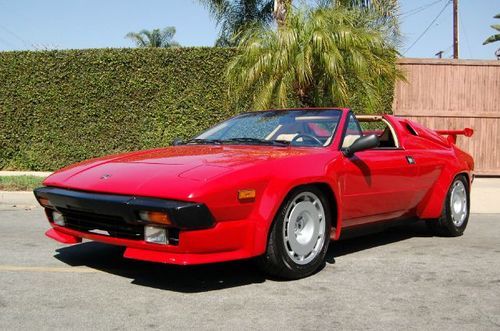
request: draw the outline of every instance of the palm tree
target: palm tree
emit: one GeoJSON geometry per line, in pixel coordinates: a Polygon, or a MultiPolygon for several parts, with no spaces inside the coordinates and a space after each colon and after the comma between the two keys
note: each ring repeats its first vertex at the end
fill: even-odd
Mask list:
{"type": "Polygon", "coordinates": [[[180,46],[178,42],[174,41],[173,38],[176,32],[175,27],[170,26],[163,29],[143,30],[137,33],[135,32],[129,32],[125,37],[134,41],[137,47],[162,47],[167,48],[172,47],[176,47],[180,46]]]}
{"type": "Polygon", "coordinates": [[[267,26],[273,22],[273,0],[198,0],[207,7],[217,23],[220,27],[219,37],[216,41],[216,46],[235,46],[238,42],[240,33],[245,30],[254,25],[267,26]]]}
{"type": "Polygon", "coordinates": [[[317,0],[318,4],[323,7],[331,5],[334,6],[341,6],[346,8],[369,9],[379,13],[381,16],[386,17],[397,16],[399,9],[399,5],[398,0],[317,0]]]}
{"type": "MultiPolygon", "coordinates": [[[[198,0],[207,7],[217,23],[220,27],[220,31],[219,36],[216,42],[216,46],[236,46],[241,38],[244,31],[257,25],[268,27],[275,22],[279,26],[283,25],[286,20],[287,13],[291,10],[292,4],[292,0],[198,0]]],[[[378,19],[387,24],[394,35],[399,36],[399,31],[397,17],[399,8],[397,0],[315,0],[316,4],[321,7],[337,6],[338,7],[363,9],[368,12],[377,13],[378,19]]]]}
{"type": "Polygon", "coordinates": [[[395,66],[397,52],[393,44],[389,42],[383,27],[365,19],[363,11],[338,7],[295,10],[288,13],[287,24],[277,30],[257,27],[246,33],[239,44],[240,52],[230,63],[227,70],[230,99],[237,102],[249,95],[253,96],[253,106],[258,109],[273,107],[287,107],[291,105],[312,106],[348,106],[354,95],[363,95],[367,111],[381,106],[381,95],[378,86],[381,81],[390,81],[403,76],[395,66]]]}
{"type": "MultiPolygon", "coordinates": [[[[500,34],[494,34],[486,39],[483,43],[483,45],[484,45],[495,42],[500,41],[500,34]]],[[[500,24],[495,24],[491,25],[492,28],[498,31],[500,31],[500,24]]],[[[496,15],[493,18],[500,19],[500,13],[496,15]]]]}
{"type": "Polygon", "coordinates": [[[398,18],[399,12],[399,0],[318,0],[318,4],[321,6],[338,6],[351,9],[361,9],[371,18],[369,19],[386,28],[394,42],[399,42],[400,35],[399,22],[398,18]]]}

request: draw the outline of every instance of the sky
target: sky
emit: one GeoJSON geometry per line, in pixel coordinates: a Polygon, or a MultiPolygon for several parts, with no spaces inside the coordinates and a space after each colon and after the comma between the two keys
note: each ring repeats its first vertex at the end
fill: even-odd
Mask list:
{"type": "MultiPolygon", "coordinates": [[[[174,39],[184,46],[212,46],[217,36],[218,28],[206,9],[195,0],[0,0],[0,51],[25,50],[134,47],[133,42],[123,37],[129,32],[173,26],[178,30],[174,39]]],[[[444,51],[443,57],[449,58],[452,54],[452,6],[449,0],[400,0],[401,28],[404,40],[399,50],[404,57],[434,57],[438,51],[444,51]]],[[[500,42],[483,46],[482,42],[496,31],[489,26],[493,24],[500,24],[500,20],[493,19],[494,14],[500,13],[500,0],[459,0],[460,26],[460,58],[469,59],[495,59],[494,51],[500,47],[500,42]]]]}

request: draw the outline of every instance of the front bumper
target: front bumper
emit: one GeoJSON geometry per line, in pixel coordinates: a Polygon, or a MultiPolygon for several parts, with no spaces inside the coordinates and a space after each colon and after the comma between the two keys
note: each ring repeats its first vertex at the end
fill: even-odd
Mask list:
{"type": "Polygon", "coordinates": [[[40,198],[48,199],[53,207],[64,215],[69,213],[76,217],[79,215],[89,218],[93,217],[100,217],[101,221],[108,216],[108,222],[114,221],[132,226],[142,224],[138,216],[139,211],[157,211],[166,212],[172,221],[175,228],[182,229],[198,229],[210,227],[214,225],[214,220],[208,208],[203,204],[199,203],[130,196],[84,192],[53,187],[43,187],[33,190],[36,197],[40,202],[40,198]]]}
{"type": "Polygon", "coordinates": [[[46,210],[52,228],[45,233],[48,237],[65,244],[79,243],[83,238],[126,247],[123,257],[147,261],[182,265],[212,263],[253,257],[254,223],[248,220],[231,221],[216,223],[205,205],[193,203],[158,199],[82,192],[51,187],[44,187],[35,190],[36,198],[47,198],[53,206],[46,210]],[[144,241],[143,230],[148,223],[138,220],[137,212],[144,209],[167,212],[175,224],[168,232],[175,234],[175,238],[169,240],[170,244],[157,244],[144,241]],[[60,226],[51,221],[51,210],[56,210],[67,216],[71,222],[64,226],[60,226]],[[97,230],[106,230],[109,235],[93,232],[97,230]]]}

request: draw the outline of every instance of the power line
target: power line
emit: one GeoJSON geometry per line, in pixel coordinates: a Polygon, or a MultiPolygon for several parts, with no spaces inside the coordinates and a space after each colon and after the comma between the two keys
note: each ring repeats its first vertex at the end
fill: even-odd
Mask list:
{"type": "Polygon", "coordinates": [[[31,46],[30,43],[12,31],[6,27],[2,25],[0,25],[1,30],[2,29],[14,37],[22,42],[28,49],[32,47],[31,46]]]}
{"type": "Polygon", "coordinates": [[[441,58],[453,48],[453,44],[452,43],[449,47],[443,50],[438,51],[438,52],[434,55],[439,56],[439,58],[441,58]],[[438,55],[441,54],[441,56],[438,55]]]}
{"type": "Polygon", "coordinates": [[[472,53],[472,49],[471,49],[467,32],[464,24],[463,23],[462,17],[461,13],[459,13],[459,17],[460,25],[462,28],[464,33],[467,46],[469,53],[469,57],[471,58],[473,57],[472,53]]]}
{"type": "Polygon", "coordinates": [[[447,49],[442,52],[446,53],[448,52],[453,48],[453,44],[451,44],[447,49]]]}
{"type": "Polygon", "coordinates": [[[2,38],[0,38],[0,42],[12,48],[16,48],[16,46],[7,40],[6,40],[2,38]]]}
{"type": "Polygon", "coordinates": [[[397,16],[401,17],[399,18],[409,17],[419,13],[435,5],[436,4],[443,2],[443,0],[437,0],[415,8],[408,11],[397,16]]]}
{"type": "Polygon", "coordinates": [[[419,41],[427,32],[437,20],[449,5],[450,5],[451,1],[452,0],[448,1],[447,2],[440,12],[438,14],[430,23],[425,29],[411,45],[404,51],[403,55],[405,54],[419,41]]]}
{"type": "MultiPolygon", "coordinates": [[[[19,36],[19,35],[15,33],[5,26],[4,25],[0,25],[0,29],[4,30],[6,32],[12,36],[16,39],[22,42],[22,45],[23,43],[25,47],[29,49],[32,48],[32,43],[19,36]]],[[[10,11],[12,13],[10,14],[15,14],[15,16],[19,16],[19,13],[13,11],[12,8],[7,7],[1,0],[0,2],[0,6],[4,8],[5,8],[6,11],[10,11]]],[[[16,46],[11,46],[14,48],[16,48],[16,46]]],[[[11,44],[12,45],[13,44],[9,42],[9,44],[11,44]]]]}

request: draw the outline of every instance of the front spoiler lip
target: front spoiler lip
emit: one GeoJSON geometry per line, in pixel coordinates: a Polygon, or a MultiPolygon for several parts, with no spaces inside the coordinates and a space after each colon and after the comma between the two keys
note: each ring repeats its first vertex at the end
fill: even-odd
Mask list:
{"type": "Polygon", "coordinates": [[[86,232],[82,232],[50,223],[51,227],[44,235],[63,244],[77,244],[81,242],[82,238],[113,245],[125,247],[124,257],[137,260],[169,264],[186,265],[213,263],[248,258],[255,256],[252,239],[254,230],[252,221],[245,220],[218,223],[212,228],[193,231],[186,231],[181,234],[182,238],[178,246],[149,243],[142,240],[135,240],[119,238],[86,232]]]}
{"type": "Polygon", "coordinates": [[[103,215],[118,216],[122,217],[126,223],[133,224],[144,224],[138,217],[138,212],[142,210],[167,212],[174,226],[180,229],[200,229],[213,227],[215,223],[214,219],[206,205],[200,203],[179,201],[145,197],[139,197],[127,195],[118,195],[86,192],[59,188],[55,187],[41,187],[34,190],[34,193],[37,199],[44,198],[49,200],[55,209],[69,209],[103,215]]]}

